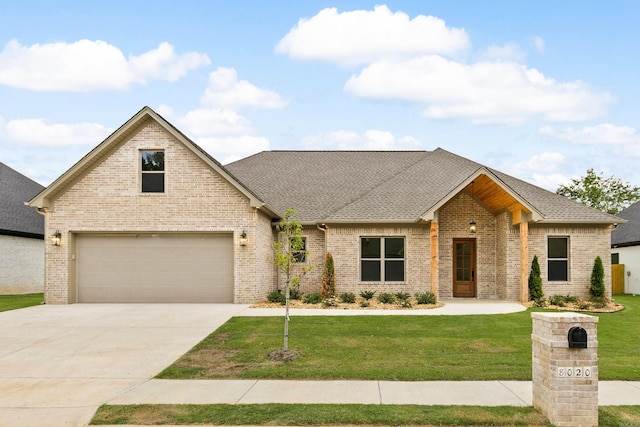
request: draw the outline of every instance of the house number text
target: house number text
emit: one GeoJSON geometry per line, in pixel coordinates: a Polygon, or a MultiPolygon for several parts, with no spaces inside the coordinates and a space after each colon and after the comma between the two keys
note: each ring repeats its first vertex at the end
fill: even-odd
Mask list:
{"type": "Polygon", "coordinates": [[[587,377],[587,378],[592,376],[592,367],[559,367],[557,370],[558,377],[587,377]]]}

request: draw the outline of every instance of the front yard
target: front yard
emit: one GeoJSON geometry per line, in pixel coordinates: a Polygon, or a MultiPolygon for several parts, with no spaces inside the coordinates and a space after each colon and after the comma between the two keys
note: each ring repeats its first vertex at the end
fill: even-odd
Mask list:
{"type": "MultiPolygon", "coordinates": [[[[415,380],[529,380],[531,376],[531,309],[526,312],[504,315],[464,316],[363,316],[293,317],[291,323],[290,346],[301,354],[293,362],[273,362],[266,354],[282,345],[283,318],[233,318],[159,375],[160,378],[193,379],[216,378],[358,379],[415,380]]],[[[186,424],[239,425],[399,425],[432,426],[462,425],[549,426],[547,420],[531,407],[490,407],[391,405],[301,405],[266,404],[258,405],[105,405],[98,410],[91,424],[186,424]]],[[[636,364],[639,345],[635,337],[640,336],[640,297],[617,296],[616,301],[626,306],[625,311],[598,314],[599,366],[600,380],[640,380],[640,370],[636,364]]],[[[640,422],[640,406],[610,406],[599,408],[599,424],[603,426],[636,425],[640,422]]]]}
{"type": "MultiPolygon", "coordinates": [[[[282,347],[283,333],[283,317],[234,317],[160,374],[157,378],[172,379],[323,379],[404,380],[415,381],[438,380],[531,380],[531,317],[530,311],[504,315],[444,316],[346,316],[292,317],[289,340],[291,350],[299,352],[300,356],[292,362],[274,362],[267,357],[269,351],[282,347]]],[[[621,312],[595,314],[600,318],[598,327],[600,380],[640,380],[640,366],[636,363],[639,346],[635,337],[640,336],[640,297],[617,296],[616,300],[627,308],[621,312]]]]}

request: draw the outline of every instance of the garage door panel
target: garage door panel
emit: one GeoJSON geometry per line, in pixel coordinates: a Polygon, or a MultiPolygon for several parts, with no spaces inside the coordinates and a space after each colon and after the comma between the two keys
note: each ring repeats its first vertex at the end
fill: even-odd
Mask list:
{"type": "Polygon", "coordinates": [[[77,235],[77,281],[79,302],[233,302],[233,238],[230,234],[175,234],[77,235]]]}

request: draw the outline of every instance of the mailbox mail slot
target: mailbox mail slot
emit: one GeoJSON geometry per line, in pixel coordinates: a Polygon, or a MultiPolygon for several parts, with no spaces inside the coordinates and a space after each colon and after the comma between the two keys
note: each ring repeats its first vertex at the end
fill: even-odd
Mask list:
{"type": "Polygon", "coordinates": [[[575,326],[570,328],[568,334],[568,340],[569,348],[587,348],[587,333],[585,329],[579,326],[575,326]]]}

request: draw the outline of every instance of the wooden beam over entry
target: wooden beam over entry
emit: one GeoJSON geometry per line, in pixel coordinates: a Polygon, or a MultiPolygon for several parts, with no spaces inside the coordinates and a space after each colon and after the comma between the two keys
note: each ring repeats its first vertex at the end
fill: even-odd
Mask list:
{"type": "Polygon", "coordinates": [[[431,291],[438,299],[438,223],[435,221],[431,221],[430,226],[430,245],[431,267],[430,271],[431,287],[431,291]]]}
{"type": "Polygon", "coordinates": [[[528,252],[528,222],[523,221],[519,223],[520,237],[520,301],[523,303],[527,302],[529,298],[528,285],[528,262],[529,257],[528,252]]]}

